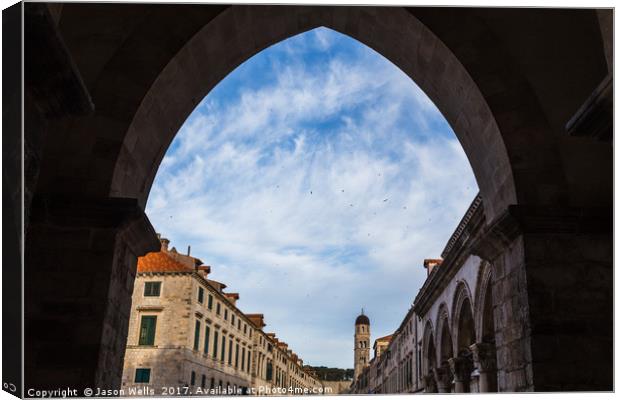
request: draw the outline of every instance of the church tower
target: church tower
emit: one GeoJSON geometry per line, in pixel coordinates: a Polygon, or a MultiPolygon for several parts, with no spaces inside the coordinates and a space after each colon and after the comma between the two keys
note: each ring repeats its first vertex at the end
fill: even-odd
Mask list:
{"type": "Polygon", "coordinates": [[[362,308],[361,314],[355,319],[354,350],[354,381],[356,381],[364,368],[369,365],[370,344],[370,322],[368,317],[364,313],[362,308]]]}

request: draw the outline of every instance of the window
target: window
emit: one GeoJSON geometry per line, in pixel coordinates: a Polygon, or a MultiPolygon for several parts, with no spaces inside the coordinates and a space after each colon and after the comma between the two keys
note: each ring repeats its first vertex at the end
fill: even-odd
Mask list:
{"type": "Polygon", "coordinates": [[[215,387],[215,379],[213,378],[211,378],[210,383],[210,389],[214,389],[215,387]]]}
{"type": "Polygon", "coordinates": [[[237,342],[235,349],[236,347],[235,358],[235,368],[238,368],[239,354],[239,345],[237,342]]]}
{"type": "Polygon", "coordinates": [[[150,372],[151,372],[150,368],[137,368],[135,372],[135,383],[149,383],[150,379],[150,372]]]}
{"type": "Polygon", "coordinates": [[[241,320],[238,320],[237,329],[240,330],[241,330],[241,320]]]}
{"type": "Polygon", "coordinates": [[[250,366],[251,364],[250,359],[251,354],[250,349],[248,349],[247,354],[246,372],[250,373],[250,366]]]}
{"type": "Polygon", "coordinates": [[[217,358],[218,344],[218,335],[219,335],[218,331],[215,331],[214,334],[214,340],[213,353],[213,357],[216,358],[217,358]]]}
{"type": "Polygon", "coordinates": [[[206,325],[205,328],[205,335],[204,350],[204,354],[208,354],[209,348],[210,330],[210,326],[206,325]]]}
{"type": "Polygon", "coordinates": [[[233,314],[231,314],[231,323],[234,327],[235,321],[235,315],[233,314]]]}
{"type": "Polygon", "coordinates": [[[208,309],[212,310],[213,308],[213,297],[210,293],[208,296],[208,309]]]}
{"type": "Polygon", "coordinates": [[[224,311],[224,319],[227,320],[228,320],[228,311],[226,308],[224,311]]]}
{"type": "Polygon", "coordinates": [[[197,319],[195,323],[195,328],[194,345],[193,347],[195,351],[198,351],[199,349],[200,334],[201,328],[201,322],[198,320],[197,319]]]}
{"type": "Polygon", "coordinates": [[[201,287],[199,287],[198,290],[198,301],[199,303],[203,303],[204,301],[204,289],[201,287]]]}
{"type": "MultiPolygon", "coordinates": [[[[221,361],[224,362],[225,360],[225,352],[226,338],[223,334],[222,337],[222,342],[221,357],[221,361]]],[[[229,350],[230,352],[230,349],[229,350]]]]}
{"type": "Polygon", "coordinates": [[[241,367],[242,372],[245,368],[245,347],[243,347],[242,350],[241,367]]]}
{"type": "Polygon", "coordinates": [[[201,380],[201,388],[205,388],[206,386],[206,375],[203,374],[201,380]]]}
{"type": "Polygon", "coordinates": [[[231,365],[232,365],[232,357],[233,341],[232,336],[229,341],[229,347],[228,360],[228,364],[231,365]]]}
{"type": "Polygon", "coordinates": [[[145,282],[144,289],[144,296],[147,297],[156,297],[160,296],[161,282],[145,282]]]}
{"type": "Polygon", "coordinates": [[[216,306],[216,314],[219,315],[220,315],[221,311],[221,304],[218,302],[216,306]]]}
{"type": "Polygon", "coordinates": [[[141,321],[140,331],[139,338],[139,345],[150,345],[150,346],[154,345],[156,322],[157,316],[142,316],[141,321]]]}
{"type": "Polygon", "coordinates": [[[247,326],[248,325],[244,324],[244,331],[243,329],[245,335],[246,333],[247,335],[247,326]]]}
{"type": "Polygon", "coordinates": [[[196,374],[195,371],[191,371],[190,385],[193,386],[195,385],[196,374]]]}

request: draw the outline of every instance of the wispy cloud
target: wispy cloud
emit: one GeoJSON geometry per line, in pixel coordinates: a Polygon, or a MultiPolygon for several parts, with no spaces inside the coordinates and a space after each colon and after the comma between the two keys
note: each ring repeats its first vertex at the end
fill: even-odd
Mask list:
{"type": "Polygon", "coordinates": [[[396,329],[424,278],[422,259],[437,256],[477,190],[466,156],[441,114],[419,88],[398,69],[370,49],[333,31],[323,29],[309,32],[261,52],[242,66],[247,76],[254,70],[256,79],[264,78],[265,84],[220,84],[199,106],[184,124],[160,167],[146,210],[155,227],[179,246],[192,244],[193,252],[213,267],[213,277],[241,293],[240,308],[247,312],[264,312],[268,325],[308,363],[348,367],[352,364],[351,338],[353,321],[362,306],[368,311],[377,337],[396,329]],[[296,56],[291,60],[291,49],[296,49],[296,56]]]}

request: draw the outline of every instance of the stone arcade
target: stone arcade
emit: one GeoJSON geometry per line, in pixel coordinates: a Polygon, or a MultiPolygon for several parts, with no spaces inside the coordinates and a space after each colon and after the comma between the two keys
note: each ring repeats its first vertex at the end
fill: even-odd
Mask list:
{"type": "MultiPolygon", "coordinates": [[[[495,322],[497,390],[612,390],[612,81],[612,10],[351,7],[26,3],[24,7],[25,213],[25,387],[44,389],[60,386],[119,389],[137,258],[160,247],[155,232],[143,211],[158,165],[182,122],[210,89],[242,62],[269,45],[320,25],[342,32],[377,50],[417,82],[443,113],[465,149],[479,186],[483,207],[475,252],[488,270],[495,322]]],[[[445,322],[455,321],[448,302],[448,311],[420,310],[433,325],[428,328],[438,355],[459,371],[458,342],[453,344],[453,354],[444,353],[440,343],[445,322]]],[[[6,193],[6,206],[16,210],[15,221],[20,221],[20,192],[6,193]]],[[[464,291],[457,313],[477,304],[476,293],[464,291]]],[[[7,170],[19,171],[22,159],[19,153],[6,153],[7,170]]],[[[481,367],[487,350],[476,337],[472,351],[481,367]]],[[[19,5],[3,13],[5,19],[20,18],[19,5]]],[[[441,386],[444,364],[436,363],[435,384],[441,386]]]]}

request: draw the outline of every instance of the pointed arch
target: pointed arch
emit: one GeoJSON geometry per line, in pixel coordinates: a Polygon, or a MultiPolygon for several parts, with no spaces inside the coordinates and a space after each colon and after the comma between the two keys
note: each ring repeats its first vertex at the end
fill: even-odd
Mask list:
{"type": "Polygon", "coordinates": [[[477,335],[476,337],[478,342],[486,342],[495,343],[494,333],[495,328],[493,300],[492,277],[492,266],[489,262],[481,261],[478,276],[478,282],[476,286],[476,298],[474,315],[477,335]]]}
{"type": "Polygon", "coordinates": [[[454,357],[454,352],[452,332],[453,332],[450,325],[449,309],[446,303],[441,303],[437,316],[436,330],[437,334],[437,355],[438,365],[446,363],[448,359],[454,357]]]}
{"type": "Polygon", "coordinates": [[[431,373],[433,368],[437,365],[437,355],[435,341],[435,337],[432,323],[429,318],[426,322],[423,335],[423,359],[422,361],[423,375],[427,375],[431,373]]]}
{"type": "Polygon", "coordinates": [[[470,354],[469,346],[477,341],[473,305],[473,301],[468,284],[463,279],[457,283],[457,288],[454,295],[452,311],[452,326],[454,327],[455,347],[455,355],[470,354]]]}
{"type": "Polygon", "coordinates": [[[478,87],[456,56],[423,24],[405,8],[389,7],[329,8],[309,7],[232,6],[197,32],[175,55],[159,74],[137,107],[124,136],[109,184],[109,195],[113,197],[130,197],[139,199],[140,204],[144,205],[159,166],[169,145],[183,122],[203,97],[229,73],[246,60],[267,47],[300,33],[322,26],[349,36],[380,53],[413,79],[437,106],[452,127],[467,155],[482,195],[489,205],[484,209],[488,220],[492,220],[506,205],[516,203],[517,199],[512,172],[503,139],[492,112],[478,87]],[[486,147],[496,149],[481,155],[480,139],[486,147]],[[225,40],[218,40],[224,30],[230,35],[225,40]],[[412,46],[408,50],[394,43],[407,43],[412,46]],[[141,138],[146,130],[150,133],[148,141],[141,138]],[[372,20],[372,31],[363,28],[372,20]],[[419,48],[418,43],[424,43],[424,48],[419,48]],[[231,53],[231,46],[238,50],[231,53]]]}

